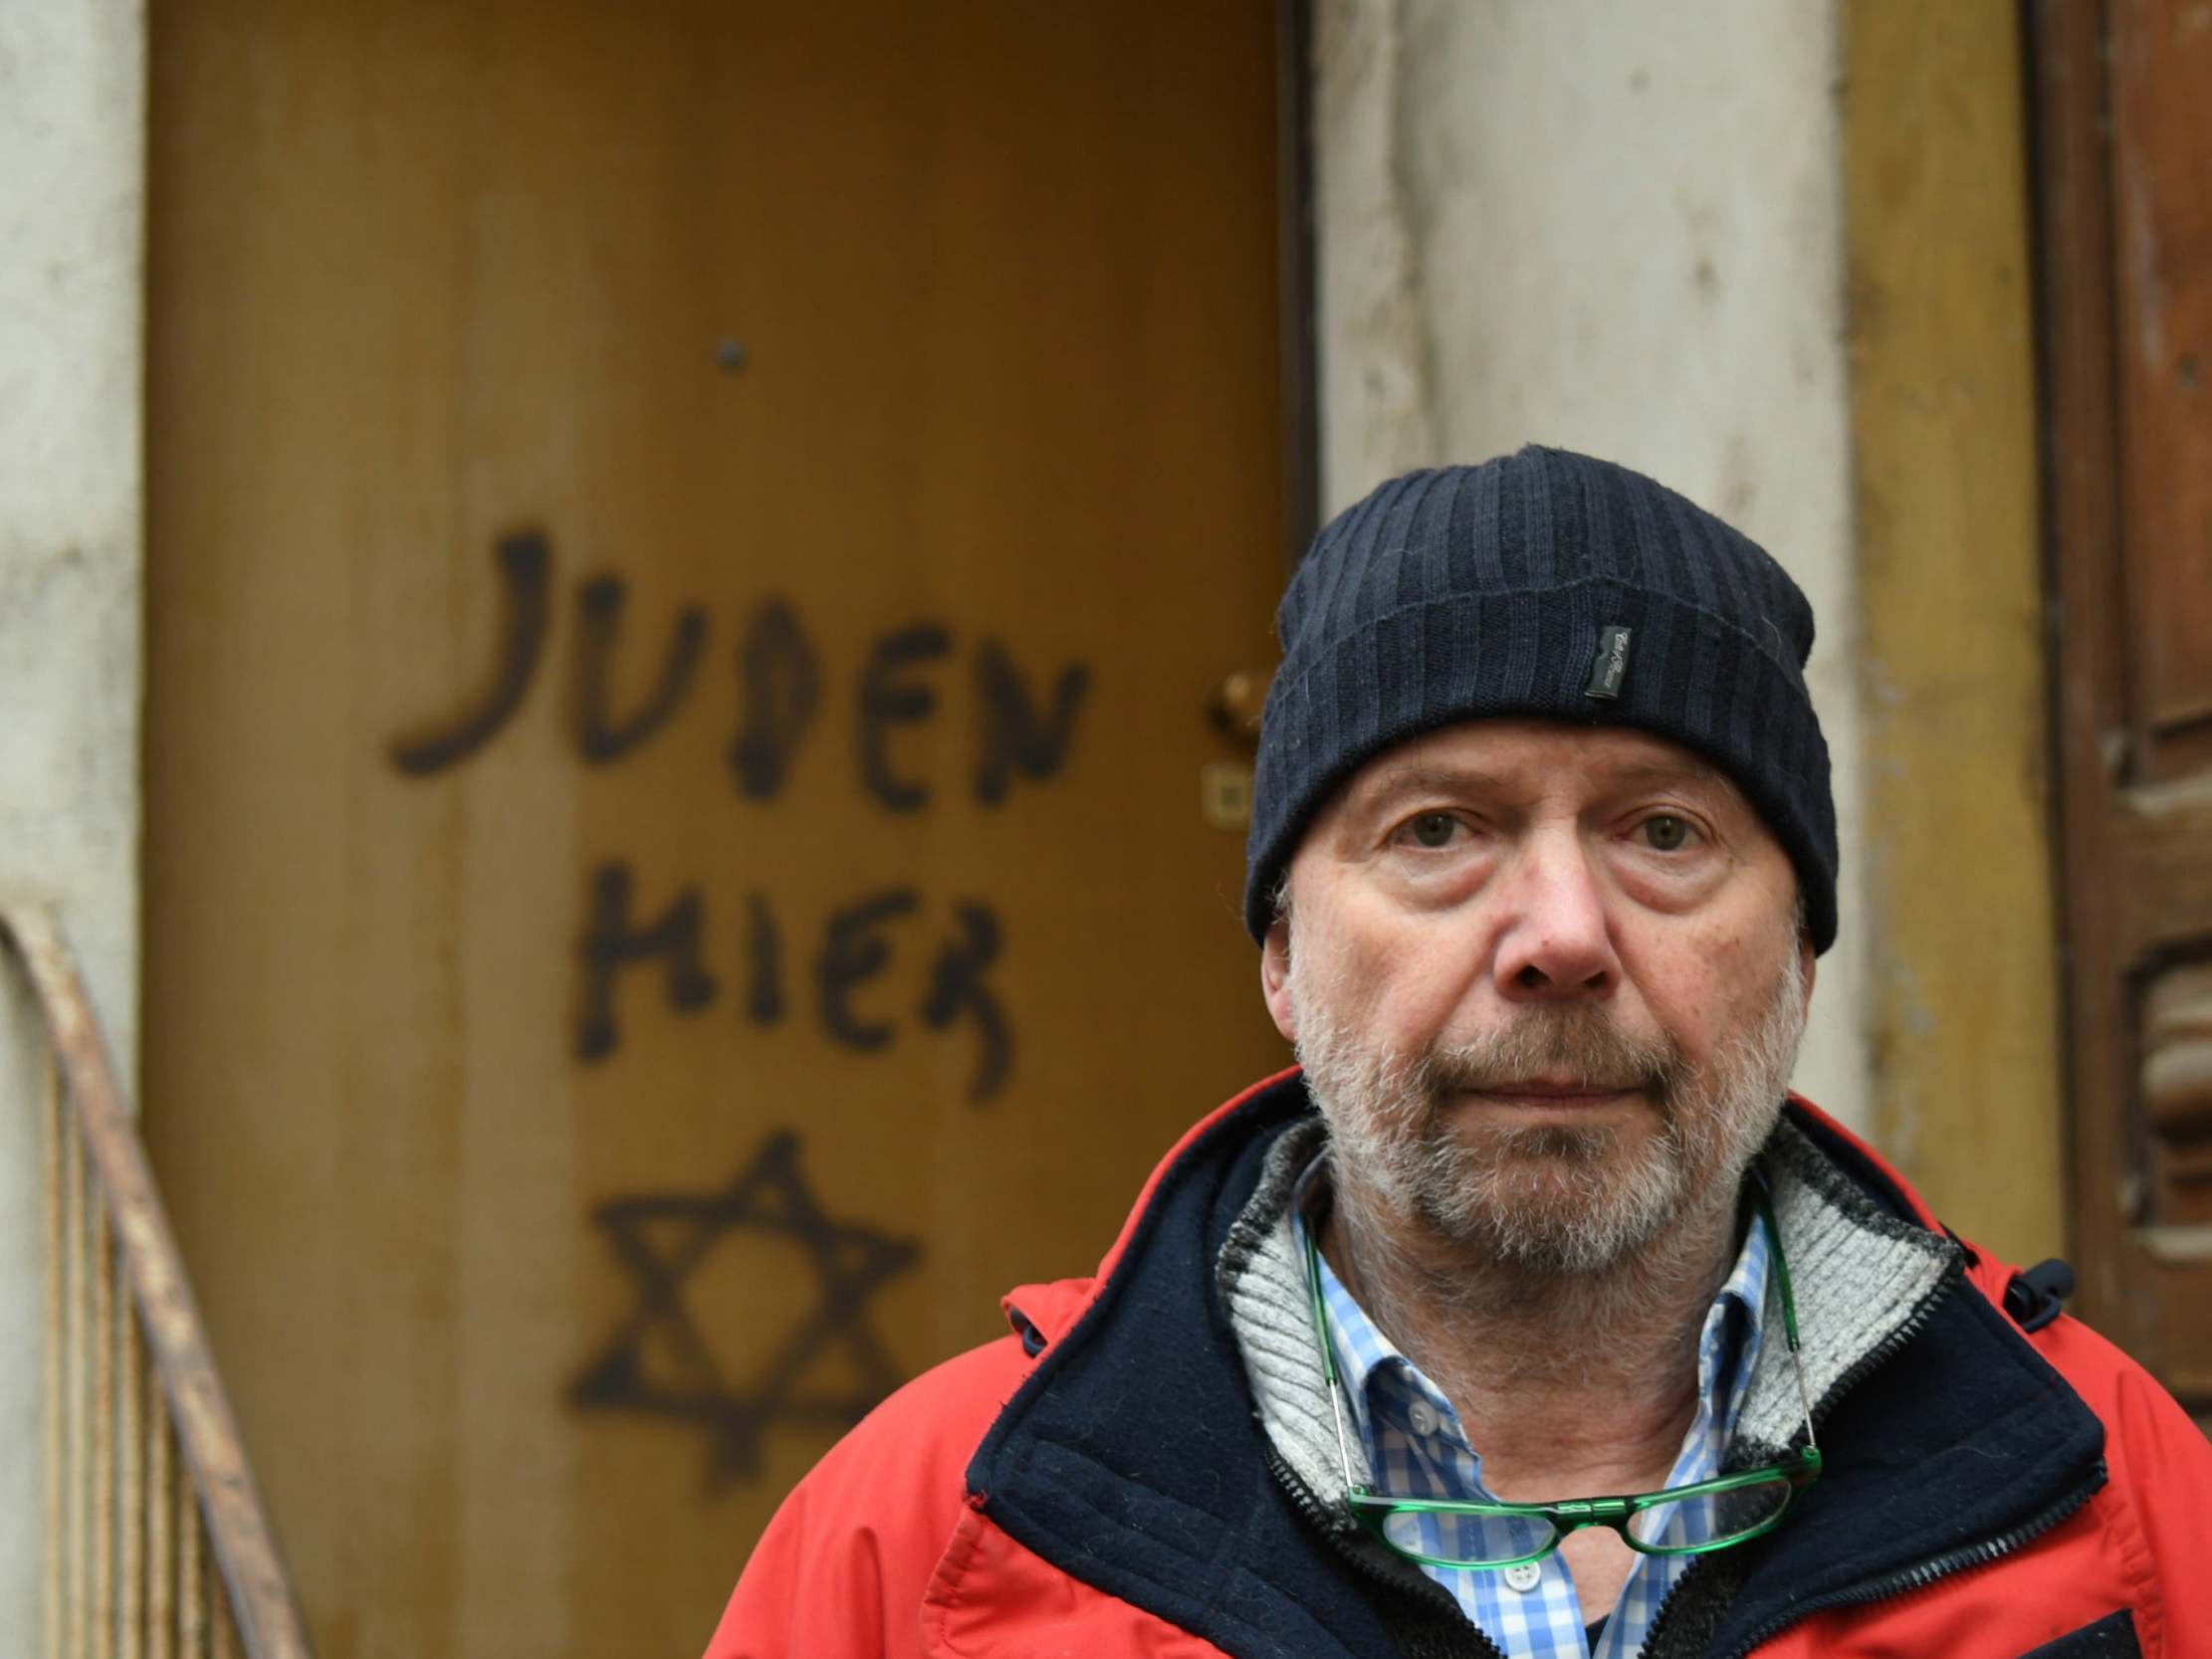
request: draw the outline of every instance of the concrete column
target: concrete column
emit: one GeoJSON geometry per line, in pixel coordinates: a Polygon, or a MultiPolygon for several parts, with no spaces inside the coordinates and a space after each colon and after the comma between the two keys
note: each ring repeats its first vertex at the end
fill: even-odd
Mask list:
{"type": "Polygon", "coordinates": [[[1597,454],[1644,471],[1717,512],[1768,547],[1806,589],[1820,626],[1809,677],[1832,754],[1844,860],[1841,938],[1823,960],[1798,1086],[1855,1126],[1869,1121],[1863,964],[1866,944],[1848,381],[1843,330],[1843,210],[1834,0],[1693,0],[1654,7],[1599,0],[1316,0],[1314,125],[1323,492],[1329,512],[1407,467],[1483,458],[1537,440],[1597,454]]]}
{"type": "MultiPolygon", "coordinates": [[[[141,673],[141,344],[144,190],[144,16],[128,0],[44,0],[0,8],[0,893],[44,899],[59,912],[81,955],[124,1078],[136,1073],[138,743],[141,673]]],[[[0,1328],[17,1337],[0,1348],[0,1627],[29,1652],[40,1626],[41,1350],[41,1256],[36,1029],[12,972],[0,997],[0,1328]]]]}

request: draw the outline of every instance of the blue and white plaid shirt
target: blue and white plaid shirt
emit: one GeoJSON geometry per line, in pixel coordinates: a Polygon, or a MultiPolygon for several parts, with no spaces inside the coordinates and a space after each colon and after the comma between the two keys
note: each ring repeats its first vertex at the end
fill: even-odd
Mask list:
{"type": "MultiPolygon", "coordinates": [[[[1394,1497],[1495,1501],[1482,1485],[1480,1456],[1471,1448],[1451,1403],[1379,1332],[1322,1256],[1320,1270],[1328,1337],[1379,1491],[1394,1497]]],[[[1464,1612],[1510,1659],[1635,1659],[1661,1603],[1694,1556],[1638,1556],[1615,1609],[1581,1607],[1563,1555],[1558,1552],[1517,1570],[1423,1567],[1455,1598],[1464,1612]],[[1594,1650],[1588,1642],[1584,1621],[1608,1620],[1594,1650]]],[[[1758,1353],[1769,1256],[1766,1230],[1749,1226],[1736,1265],[1706,1314],[1698,1344],[1696,1411],[1666,1482],[1669,1487],[1716,1477],[1758,1353]]],[[[1450,1555],[1459,1520],[1430,1515],[1422,1519],[1424,1554],[1450,1555]]],[[[1292,1210],[1298,1252],[1306,1250],[1301,1205],[1292,1210]]],[[[1320,1166],[1318,1162],[1299,1185],[1302,1194],[1320,1166]]]]}

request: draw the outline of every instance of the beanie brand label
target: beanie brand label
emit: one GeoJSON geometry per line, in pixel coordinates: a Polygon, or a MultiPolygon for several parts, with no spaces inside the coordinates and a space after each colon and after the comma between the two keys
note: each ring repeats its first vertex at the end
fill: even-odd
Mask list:
{"type": "Polygon", "coordinates": [[[1584,695],[1588,698],[1614,700],[1619,698],[1626,675],[1632,632],[1628,627],[1613,626],[1603,629],[1584,695]]]}

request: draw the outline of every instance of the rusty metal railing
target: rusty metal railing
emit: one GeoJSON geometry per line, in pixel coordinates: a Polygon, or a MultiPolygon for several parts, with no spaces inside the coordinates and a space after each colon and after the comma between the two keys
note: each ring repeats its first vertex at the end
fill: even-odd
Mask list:
{"type": "Polygon", "coordinates": [[[37,907],[0,908],[0,926],[31,985],[47,1037],[42,1110],[45,1248],[45,1653],[57,1659],[310,1659],[310,1648],[141,1145],[75,961],[52,915],[37,907]]]}

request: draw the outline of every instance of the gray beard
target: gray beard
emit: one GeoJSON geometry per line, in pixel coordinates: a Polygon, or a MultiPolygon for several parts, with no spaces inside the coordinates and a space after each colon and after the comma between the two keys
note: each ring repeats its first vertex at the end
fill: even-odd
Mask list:
{"type": "Polygon", "coordinates": [[[1328,991],[1316,994],[1293,946],[1291,984],[1307,1086],[1330,1127],[1333,1185],[1347,1219],[1361,1234],[1391,1234],[1409,1226],[1511,1270],[1543,1278],[1599,1275],[1632,1263],[1672,1230],[1734,1201],[1745,1169],[1774,1126],[1805,1027],[1803,970],[1794,934],[1785,941],[1772,993],[1755,1025],[1725,1043],[1704,1069],[1690,1069],[1672,1038],[1646,1043],[1624,1034],[1594,1003],[1563,1011],[1533,1008],[1479,1040],[1404,1054],[1365,1046],[1334,1014],[1328,991]],[[1455,1094],[1519,1080],[1539,1072],[1574,1074],[1587,1086],[1641,1088],[1659,1115],[1659,1133],[1638,1145],[1613,1127],[1455,1126],[1447,1104],[1455,1094]]]}

